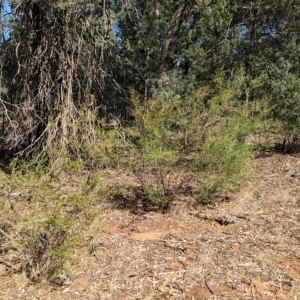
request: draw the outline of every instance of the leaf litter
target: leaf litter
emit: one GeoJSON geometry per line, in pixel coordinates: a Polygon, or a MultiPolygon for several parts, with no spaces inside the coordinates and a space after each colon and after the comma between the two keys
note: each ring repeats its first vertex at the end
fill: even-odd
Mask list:
{"type": "Polygon", "coordinates": [[[247,183],[239,193],[230,196],[230,200],[218,202],[213,205],[195,207],[187,196],[175,199],[169,212],[163,214],[151,211],[143,214],[134,214],[128,209],[106,209],[104,217],[95,220],[87,234],[88,245],[83,248],[79,263],[75,266],[71,278],[62,286],[39,286],[31,284],[24,276],[12,274],[6,271],[1,259],[0,264],[0,299],[123,299],[151,299],[155,300],[166,299],[189,299],[193,300],[216,299],[300,299],[300,158],[286,155],[274,154],[257,159],[256,164],[261,176],[247,183]]]}

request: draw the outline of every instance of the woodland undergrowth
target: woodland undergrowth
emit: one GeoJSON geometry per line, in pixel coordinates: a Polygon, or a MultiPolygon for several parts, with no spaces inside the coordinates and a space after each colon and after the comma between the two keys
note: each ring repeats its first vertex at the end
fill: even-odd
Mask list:
{"type": "MultiPolygon", "coordinates": [[[[193,92],[189,98],[183,99],[177,96],[171,99],[160,98],[147,101],[131,87],[128,100],[132,122],[126,126],[119,121],[110,126],[105,122],[98,122],[96,127],[91,127],[93,139],[74,139],[72,149],[76,149],[77,153],[60,151],[54,144],[47,148],[47,153],[41,160],[38,154],[27,161],[14,160],[10,165],[11,174],[1,172],[1,188],[3,192],[0,199],[1,209],[1,255],[4,257],[14,251],[18,258],[18,267],[10,266],[13,272],[23,272],[32,282],[50,282],[54,284],[63,283],[70,273],[82,248],[89,251],[84,239],[84,232],[92,223],[95,218],[101,217],[103,203],[120,201],[136,213],[141,210],[153,210],[165,213],[174,199],[186,194],[201,206],[222,199],[229,193],[238,189],[244,181],[255,175],[252,162],[262,149],[271,145],[271,140],[266,133],[270,133],[271,125],[265,117],[268,112],[266,100],[250,103],[246,106],[238,103],[233,89],[222,87],[222,79],[216,78],[212,84],[193,92]],[[105,175],[107,171],[118,174],[129,173],[135,185],[130,182],[117,183],[105,175]],[[214,84],[220,85],[219,89],[211,89],[214,84]]],[[[82,127],[88,122],[93,122],[93,117],[82,112],[82,127]]],[[[80,132],[80,126],[75,131],[80,132]]]]}

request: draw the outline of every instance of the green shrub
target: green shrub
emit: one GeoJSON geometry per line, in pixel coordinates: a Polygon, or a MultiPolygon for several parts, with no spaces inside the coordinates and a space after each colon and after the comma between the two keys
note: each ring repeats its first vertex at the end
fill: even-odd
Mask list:
{"type": "Polygon", "coordinates": [[[71,257],[74,256],[74,248],[78,242],[78,237],[75,238],[76,235],[72,233],[71,229],[72,225],[72,221],[69,219],[59,217],[58,213],[56,213],[51,215],[45,220],[38,223],[32,228],[24,229],[21,234],[22,238],[20,242],[26,257],[27,261],[24,268],[29,279],[35,282],[40,282],[44,280],[57,283],[63,271],[67,261],[70,261],[71,257]]]}
{"type": "Polygon", "coordinates": [[[169,100],[161,98],[154,100],[145,100],[135,92],[131,91],[132,114],[135,121],[131,129],[136,148],[133,153],[135,158],[131,164],[131,168],[140,180],[145,191],[149,191],[149,199],[154,199],[166,202],[170,201],[165,190],[166,183],[164,174],[172,175],[183,171],[194,179],[194,196],[201,202],[211,201],[218,195],[236,188],[248,174],[252,151],[246,142],[246,137],[255,131],[251,114],[251,107],[247,107],[237,104],[234,91],[228,88],[220,89],[213,93],[209,92],[209,87],[205,87],[196,91],[188,99],[180,99],[179,97],[169,100]]]}
{"type": "Polygon", "coordinates": [[[75,261],[76,256],[79,252],[76,246],[83,241],[84,231],[101,212],[98,205],[106,196],[108,188],[102,181],[102,173],[93,173],[85,169],[77,161],[73,161],[74,164],[69,165],[65,162],[65,171],[56,169],[58,165],[52,168],[51,172],[45,168],[40,168],[37,173],[28,168],[19,166],[9,175],[0,172],[0,184],[3,194],[0,202],[1,212],[1,221],[0,228],[4,233],[4,241],[1,245],[3,253],[14,250],[18,258],[18,263],[7,261],[15,267],[14,272],[24,271],[29,279],[34,282],[48,282],[58,284],[63,283],[68,272],[68,266],[75,261]],[[31,216],[35,216],[34,221],[31,216]]]}

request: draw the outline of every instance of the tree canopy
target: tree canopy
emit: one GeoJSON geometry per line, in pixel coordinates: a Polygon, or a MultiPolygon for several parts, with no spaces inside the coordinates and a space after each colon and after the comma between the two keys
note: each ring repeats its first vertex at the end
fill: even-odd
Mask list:
{"type": "Polygon", "coordinates": [[[121,1],[75,1],[17,0],[0,2],[2,31],[1,48],[1,108],[3,145],[20,153],[27,154],[38,148],[42,149],[45,145],[56,144],[60,147],[72,148],[72,140],[80,138],[92,139],[91,128],[98,119],[116,116],[121,122],[130,120],[127,98],[132,87],[143,96],[144,100],[163,97],[167,99],[178,96],[184,100],[194,91],[210,82],[221,71],[227,86],[235,88],[239,95],[239,101],[244,104],[266,97],[270,98],[273,106],[272,117],[284,121],[288,133],[293,135],[300,122],[299,86],[300,27],[299,20],[300,8],[296,0],[271,1],[265,0],[246,0],[242,1],[222,0],[191,0],[143,1],[139,0],[121,1]],[[81,124],[82,112],[88,114],[96,111],[97,118],[86,121],[85,125],[81,124]]]}

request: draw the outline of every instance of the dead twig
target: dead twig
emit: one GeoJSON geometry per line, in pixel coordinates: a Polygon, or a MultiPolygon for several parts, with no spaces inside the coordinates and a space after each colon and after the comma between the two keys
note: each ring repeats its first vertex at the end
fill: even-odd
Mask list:
{"type": "Polygon", "coordinates": [[[209,292],[213,295],[215,295],[213,291],[208,284],[207,280],[205,277],[204,280],[205,285],[209,292]]]}

